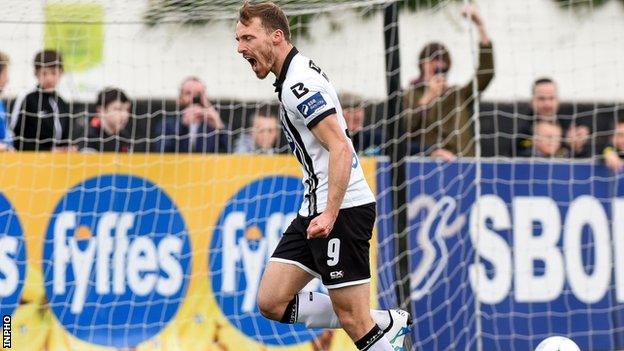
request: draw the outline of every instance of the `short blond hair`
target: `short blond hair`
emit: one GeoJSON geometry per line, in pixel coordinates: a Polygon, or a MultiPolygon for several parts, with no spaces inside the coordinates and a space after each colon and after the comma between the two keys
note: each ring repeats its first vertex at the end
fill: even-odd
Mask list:
{"type": "Polygon", "coordinates": [[[239,16],[238,20],[245,26],[249,25],[253,18],[260,18],[262,26],[268,33],[276,30],[282,30],[286,41],[290,42],[291,35],[288,18],[279,6],[272,2],[264,2],[251,4],[246,0],[239,11],[239,16]]]}

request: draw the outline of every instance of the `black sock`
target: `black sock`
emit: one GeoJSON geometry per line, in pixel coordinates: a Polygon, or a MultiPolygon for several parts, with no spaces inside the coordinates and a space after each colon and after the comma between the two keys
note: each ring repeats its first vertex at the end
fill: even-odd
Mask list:
{"type": "Polygon", "coordinates": [[[355,342],[356,347],[360,350],[366,350],[376,343],[380,339],[384,336],[384,332],[375,324],[373,328],[362,338],[355,342]]]}
{"type": "Polygon", "coordinates": [[[280,320],[281,323],[289,324],[293,324],[295,323],[297,319],[298,307],[298,295],[295,295],[293,299],[291,300],[287,306],[281,319],[280,320]]]}

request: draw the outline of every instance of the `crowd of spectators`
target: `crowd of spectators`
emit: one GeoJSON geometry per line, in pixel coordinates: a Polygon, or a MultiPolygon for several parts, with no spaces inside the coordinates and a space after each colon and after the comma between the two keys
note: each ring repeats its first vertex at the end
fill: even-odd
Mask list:
{"type": "MultiPolygon", "coordinates": [[[[255,113],[243,116],[244,121],[236,129],[231,121],[224,121],[218,105],[211,102],[204,81],[192,75],[181,82],[175,108],[164,112],[149,125],[143,139],[146,146],[137,142],[133,111],[134,101],[120,88],[108,87],[99,92],[92,102],[83,123],[72,123],[76,113],[56,90],[64,72],[62,55],[54,50],[44,50],[35,54],[33,64],[36,87],[18,94],[9,105],[0,100],[0,151],[113,152],[211,153],[274,154],[290,152],[282,141],[277,108],[249,109],[255,113]]],[[[447,75],[452,66],[450,51],[444,44],[437,42],[426,43],[418,57],[420,76],[402,91],[401,127],[408,142],[408,154],[449,161],[463,157],[473,157],[478,139],[475,135],[474,106],[495,76],[494,48],[479,12],[472,6],[463,11],[479,32],[478,54],[479,62],[475,74],[466,84],[459,86],[448,85],[447,75]]],[[[518,117],[513,137],[513,149],[509,156],[549,158],[596,158],[615,172],[624,169],[624,118],[614,118],[609,133],[598,132],[595,123],[583,122],[574,115],[561,115],[557,83],[549,77],[536,78],[531,88],[530,112],[518,117]]],[[[384,119],[369,116],[375,107],[358,96],[344,92],[340,96],[343,112],[354,147],[361,155],[381,155],[386,145],[393,142],[385,137],[384,119]]],[[[0,51],[0,95],[9,80],[9,56],[0,51]]]]}

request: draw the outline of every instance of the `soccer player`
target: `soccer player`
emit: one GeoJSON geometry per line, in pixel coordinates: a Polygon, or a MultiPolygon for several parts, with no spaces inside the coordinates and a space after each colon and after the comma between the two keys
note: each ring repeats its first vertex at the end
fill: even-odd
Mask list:
{"type": "Polygon", "coordinates": [[[313,61],[300,54],[290,41],[289,23],[281,8],[270,2],[251,4],[245,2],[240,10],[236,30],[237,49],[247,61],[258,78],[263,79],[271,72],[278,78],[274,85],[280,101],[280,120],[291,148],[301,165],[305,190],[304,200],[297,216],[286,230],[269,261],[260,284],[257,300],[260,311],[267,318],[285,323],[302,323],[311,328],[343,328],[360,350],[403,350],[403,340],[411,322],[410,314],[401,310],[370,310],[370,287],[369,246],[376,215],[375,198],[365,179],[356,154],[346,131],[347,127],[336,92],[326,75],[313,61]],[[321,278],[330,296],[313,292],[300,292],[313,277],[321,278]]]}

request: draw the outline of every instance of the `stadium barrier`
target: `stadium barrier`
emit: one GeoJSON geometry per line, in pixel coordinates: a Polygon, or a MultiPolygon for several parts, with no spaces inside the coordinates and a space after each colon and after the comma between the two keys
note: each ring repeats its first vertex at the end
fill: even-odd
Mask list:
{"type": "MultiPolygon", "coordinates": [[[[298,210],[302,189],[299,166],[294,158],[287,156],[222,156],[15,153],[0,155],[4,167],[0,180],[0,268],[0,306],[2,315],[12,315],[12,350],[312,350],[313,343],[331,345],[332,350],[356,350],[344,332],[311,332],[302,327],[270,322],[259,315],[255,302],[255,293],[264,264],[283,231],[298,210]]],[[[363,159],[362,164],[371,186],[375,186],[375,159],[363,159]]],[[[309,285],[308,289],[322,289],[317,280],[309,285]]]]}
{"type": "MultiPolygon", "coordinates": [[[[331,350],[355,350],[344,332],[309,331],[302,327],[269,322],[258,314],[254,297],[262,267],[285,226],[297,212],[302,189],[297,162],[290,156],[215,156],[14,153],[0,155],[5,168],[0,177],[0,314],[12,316],[12,350],[317,350],[330,345],[331,350]]],[[[385,308],[396,306],[396,281],[409,279],[416,326],[412,337],[416,349],[476,349],[480,343],[484,350],[529,350],[550,335],[571,335],[582,349],[615,349],[623,347],[619,337],[624,297],[624,193],[623,178],[589,162],[500,160],[475,162],[467,159],[449,164],[411,157],[407,162],[409,277],[396,277],[390,166],[386,160],[365,158],[361,160],[368,180],[378,194],[377,240],[373,244],[373,303],[385,308]]],[[[323,291],[317,280],[306,288],[323,291]]]]}
{"type": "MultiPolygon", "coordinates": [[[[624,292],[624,176],[611,174],[603,165],[565,160],[463,160],[451,163],[434,162],[426,159],[412,158],[407,161],[407,204],[411,299],[415,316],[414,347],[418,350],[472,350],[480,347],[484,350],[533,350],[541,340],[554,335],[570,336],[583,350],[612,350],[624,348],[621,336],[622,329],[624,292]]],[[[396,279],[390,266],[380,266],[380,291],[393,289],[396,279]]],[[[384,262],[396,256],[393,247],[380,244],[379,261],[384,262]]],[[[387,226],[379,225],[379,243],[386,243],[393,235],[387,226]]],[[[383,212],[378,215],[382,218],[391,213],[383,212]]]]}

